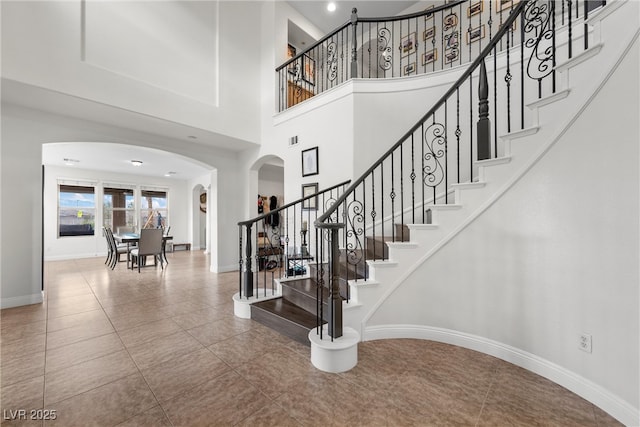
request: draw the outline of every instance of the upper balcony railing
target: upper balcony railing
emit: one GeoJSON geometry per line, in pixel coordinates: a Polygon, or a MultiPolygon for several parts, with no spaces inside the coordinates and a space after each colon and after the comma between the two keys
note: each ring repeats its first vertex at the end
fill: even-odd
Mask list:
{"type": "MultiPolygon", "coordinates": [[[[500,29],[520,0],[460,0],[439,6],[433,5],[419,12],[401,16],[381,18],[359,18],[354,7],[350,20],[308,48],[277,68],[278,82],[277,107],[280,112],[353,78],[392,78],[419,75],[451,68],[472,62],[500,29]]],[[[557,0],[554,7],[560,25],[571,25],[587,14],[588,10],[601,5],[602,1],[557,0]]],[[[498,52],[520,43],[520,32],[515,22],[508,37],[501,40],[496,47],[498,52]]]]}

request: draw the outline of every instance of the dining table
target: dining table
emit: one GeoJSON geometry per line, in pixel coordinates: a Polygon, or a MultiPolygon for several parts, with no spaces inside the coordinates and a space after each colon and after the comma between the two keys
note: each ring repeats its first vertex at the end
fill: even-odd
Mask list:
{"type": "MultiPolygon", "coordinates": [[[[116,241],[120,243],[126,243],[127,247],[127,267],[129,270],[130,256],[130,248],[132,244],[137,244],[140,239],[140,234],[136,233],[126,232],[128,233],[114,234],[113,236],[116,241]]],[[[173,236],[167,235],[163,235],[163,239],[162,252],[164,262],[168,265],[168,261],[166,255],[166,240],[173,240],[173,236]]],[[[131,263],[131,269],[133,269],[133,263],[131,263]]]]}

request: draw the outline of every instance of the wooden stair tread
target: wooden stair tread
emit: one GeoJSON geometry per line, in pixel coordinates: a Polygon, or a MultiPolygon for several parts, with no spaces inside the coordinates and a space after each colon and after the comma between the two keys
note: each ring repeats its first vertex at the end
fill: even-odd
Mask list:
{"type": "Polygon", "coordinates": [[[253,304],[252,307],[263,310],[309,330],[315,327],[317,323],[316,315],[309,312],[283,298],[278,298],[253,304]]]}

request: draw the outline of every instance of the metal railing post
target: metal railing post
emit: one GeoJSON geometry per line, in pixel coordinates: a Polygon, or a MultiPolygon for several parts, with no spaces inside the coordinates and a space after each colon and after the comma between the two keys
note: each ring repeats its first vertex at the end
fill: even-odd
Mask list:
{"type": "Polygon", "coordinates": [[[252,259],[252,240],[251,233],[252,225],[250,224],[246,226],[247,231],[246,232],[246,264],[245,278],[244,287],[244,295],[248,298],[253,296],[253,282],[252,259]]]}
{"type": "Polygon", "coordinates": [[[353,7],[351,16],[352,36],[352,43],[351,66],[351,78],[358,78],[357,61],[357,24],[358,18],[357,13],[357,9],[353,7]]]}
{"type": "Polygon", "coordinates": [[[478,160],[485,160],[491,158],[491,147],[490,128],[491,124],[489,118],[489,103],[488,99],[489,91],[487,73],[484,59],[481,61],[479,72],[479,83],[478,87],[479,105],[478,109],[479,117],[477,124],[477,152],[478,160]]]}
{"type": "Polygon", "coordinates": [[[330,232],[331,234],[331,244],[330,249],[331,253],[330,262],[331,260],[330,293],[330,298],[328,306],[329,310],[329,334],[333,339],[341,337],[343,333],[342,299],[340,295],[340,266],[338,240],[338,228],[332,227],[330,232]]]}

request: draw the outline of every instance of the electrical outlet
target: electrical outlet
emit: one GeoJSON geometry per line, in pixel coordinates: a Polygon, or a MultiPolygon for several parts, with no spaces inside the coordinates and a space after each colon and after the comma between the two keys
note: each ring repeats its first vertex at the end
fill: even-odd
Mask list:
{"type": "Polygon", "coordinates": [[[588,353],[592,353],[592,336],[589,334],[582,333],[584,334],[580,334],[579,339],[579,349],[588,353]]]}

